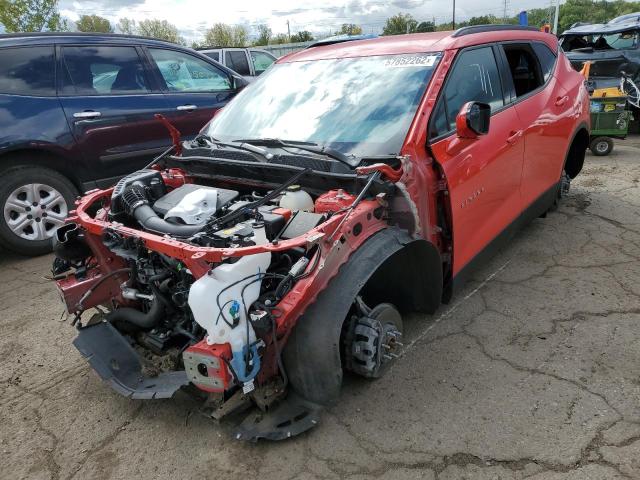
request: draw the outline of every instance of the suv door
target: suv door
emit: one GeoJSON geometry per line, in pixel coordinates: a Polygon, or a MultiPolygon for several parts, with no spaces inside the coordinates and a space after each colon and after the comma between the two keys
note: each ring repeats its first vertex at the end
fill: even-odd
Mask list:
{"type": "Polygon", "coordinates": [[[563,88],[553,74],[556,62],[556,55],[543,43],[535,42],[536,51],[529,42],[504,43],[500,48],[508,73],[506,77],[507,87],[523,128],[525,151],[521,190],[524,207],[529,206],[545,193],[554,188],[560,179],[562,168],[575,123],[570,112],[572,105],[569,95],[563,88]],[[539,49],[540,58],[544,57],[543,65],[535,52],[539,49]]]}
{"type": "Polygon", "coordinates": [[[275,57],[269,53],[261,50],[253,50],[253,49],[249,51],[252,62],[253,71],[255,76],[260,75],[276,61],[275,57]]]}
{"type": "Polygon", "coordinates": [[[166,100],[158,90],[154,91],[147,71],[141,58],[139,49],[134,46],[110,45],[60,45],[59,50],[59,98],[75,139],[83,155],[92,167],[96,178],[105,179],[122,176],[141,167],[170,144],[166,130],[154,117],[155,113],[166,109],[166,100]]]}
{"type": "Polygon", "coordinates": [[[255,75],[251,67],[252,64],[249,60],[246,49],[226,49],[224,52],[224,65],[244,77],[250,77],[255,75]]]}
{"type": "Polygon", "coordinates": [[[458,54],[432,113],[429,126],[430,149],[445,173],[449,190],[453,228],[453,274],[455,275],[477,255],[515,219],[521,210],[521,203],[519,191],[524,150],[518,118],[514,108],[506,106],[494,49],[490,46],[481,46],[463,50],[458,54]],[[457,138],[455,127],[455,119],[461,107],[468,101],[479,101],[491,105],[491,119],[488,134],[474,139],[457,138]]]}
{"type": "Polygon", "coordinates": [[[224,106],[235,94],[231,74],[221,69],[213,63],[185,52],[171,49],[150,47],[147,50],[161,84],[164,95],[168,103],[169,109],[166,116],[180,131],[185,139],[189,139],[195,137],[206,123],[214,116],[215,112],[224,106]]]}

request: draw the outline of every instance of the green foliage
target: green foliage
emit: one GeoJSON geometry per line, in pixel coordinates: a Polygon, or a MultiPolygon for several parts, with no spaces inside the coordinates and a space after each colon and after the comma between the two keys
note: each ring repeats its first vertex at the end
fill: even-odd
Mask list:
{"type": "Polygon", "coordinates": [[[17,32],[63,31],[68,31],[68,26],[67,21],[61,17],[58,11],[58,0],[0,0],[0,22],[8,33],[17,32]]]}
{"type": "MultiPolygon", "coordinates": [[[[577,22],[603,23],[621,15],[640,11],[640,1],[615,0],[611,1],[597,0],[567,0],[560,7],[558,33],[561,33],[577,22]]],[[[408,14],[400,14],[388,19],[383,30],[383,35],[391,35],[407,33],[407,23],[409,23],[409,32],[434,31],[432,30],[423,30],[422,24],[432,24],[432,22],[420,22],[415,28],[411,25],[416,21],[408,14]]],[[[547,23],[553,26],[555,10],[546,8],[527,9],[528,19],[528,25],[540,28],[547,23]]],[[[505,19],[489,14],[473,17],[464,21],[456,21],[455,29],[471,25],[500,24],[505,23],[505,19]]],[[[453,30],[452,22],[435,25],[435,30],[440,31],[453,30]]],[[[508,24],[518,24],[518,14],[506,19],[508,24]]]]}
{"type": "Polygon", "coordinates": [[[127,18],[121,18],[116,25],[119,32],[123,34],[131,35],[136,34],[137,30],[135,20],[127,18]]]}
{"type": "Polygon", "coordinates": [[[176,27],[165,20],[152,19],[141,21],[138,26],[138,33],[144,36],[151,37],[178,44],[184,45],[185,43],[184,39],[180,36],[176,27]]]}
{"type": "Polygon", "coordinates": [[[409,14],[404,14],[400,13],[386,20],[386,24],[383,28],[383,35],[396,35],[415,32],[418,25],[418,22],[409,14]]]}
{"type": "Polygon", "coordinates": [[[79,20],[76,24],[78,31],[83,32],[111,33],[113,33],[113,29],[108,19],[101,17],[97,15],[82,15],[79,20]]]}
{"type": "Polygon", "coordinates": [[[586,0],[567,0],[560,8],[558,34],[567,29],[574,23],[580,22],[603,23],[615,17],[625,14],[640,11],[640,2],[630,2],[622,0],[611,1],[613,2],[586,0]]]}
{"type": "MultiPolygon", "coordinates": [[[[471,17],[467,22],[466,21],[464,26],[469,26],[482,25],[502,23],[504,22],[504,19],[499,19],[493,15],[484,15],[482,16],[471,17]]],[[[459,26],[463,26],[462,24],[459,26]]]]}
{"type": "Polygon", "coordinates": [[[232,26],[221,23],[217,23],[205,33],[205,45],[213,47],[246,47],[248,37],[247,30],[241,25],[232,26]]]}
{"type": "Polygon", "coordinates": [[[418,24],[415,30],[415,32],[420,33],[430,32],[434,32],[436,29],[434,22],[430,21],[423,21],[418,24]]]}
{"type": "Polygon", "coordinates": [[[285,44],[290,43],[289,38],[287,35],[288,34],[280,33],[271,39],[270,44],[285,44]]]}
{"type": "Polygon", "coordinates": [[[258,36],[254,43],[257,46],[261,46],[268,45],[271,39],[272,35],[272,30],[266,24],[262,24],[257,26],[258,36]]]}
{"type": "Polygon", "coordinates": [[[312,41],[314,38],[311,32],[304,30],[306,31],[301,31],[291,36],[291,40],[290,38],[291,43],[296,43],[303,42],[312,41]]]}
{"type": "Polygon", "coordinates": [[[351,35],[359,35],[363,32],[361,27],[355,24],[350,24],[344,23],[346,24],[342,24],[341,29],[336,33],[338,34],[351,35]]]}

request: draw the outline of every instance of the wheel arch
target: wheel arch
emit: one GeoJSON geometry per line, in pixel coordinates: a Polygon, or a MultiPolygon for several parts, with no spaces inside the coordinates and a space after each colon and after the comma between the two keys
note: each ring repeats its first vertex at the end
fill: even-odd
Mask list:
{"type": "Polygon", "coordinates": [[[77,170],[74,166],[75,162],[61,153],[50,150],[35,148],[20,148],[0,154],[0,173],[15,167],[25,167],[34,166],[46,168],[55,171],[69,180],[79,192],[83,191],[83,187],[77,170]]]}
{"type": "Polygon", "coordinates": [[[377,304],[385,302],[402,302],[397,306],[401,311],[416,310],[432,312],[439,306],[442,295],[442,265],[439,253],[433,245],[425,240],[412,238],[407,232],[396,228],[388,228],[374,235],[359,248],[340,269],[338,273],[310,307],[306,311],[295,326],[284,349],[284,361],[291,385],[296,392],[311,401],[322,404],[330,403],[338,397],[342,380],[342,367],[340,349],[340,340],[343,323],[356,296],[362,291],[364,297],[377,304]]]}
{"type": "Polygon", "coordinates": [[[565,159],[564,165],[564,169],[571,179],[575,178],[581,171],[584,164],[585,155],[590,142],[589,130],[586,124],[582,122],[572,136],[565,159]]]}

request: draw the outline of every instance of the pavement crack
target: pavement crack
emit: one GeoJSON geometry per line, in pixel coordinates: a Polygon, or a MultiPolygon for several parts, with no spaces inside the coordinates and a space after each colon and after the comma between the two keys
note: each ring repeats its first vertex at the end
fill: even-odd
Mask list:
{"type": "Polygon", "coordinates": [[[70,480],[76,477],[76,476],[82,469],[89,459],[94,455],[113,443],[127,426],[134,422],[140,414],[145,404],[142,403],[137,406],[128,419],[121,424],[110,434],[104,438],[95,446],[87,451],[83,458],[79,462],[77,468],[66,477],[66,480],[70,480]]]}

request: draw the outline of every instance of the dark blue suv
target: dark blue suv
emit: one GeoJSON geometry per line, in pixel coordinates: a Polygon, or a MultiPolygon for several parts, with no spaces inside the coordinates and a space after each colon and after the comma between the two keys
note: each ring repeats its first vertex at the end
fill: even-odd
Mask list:
{"type": "Polygon", "coordinates": [[[93,34],[23,34],[19,35],[0,35],[0,204],[0,243],[11,250],[30,255],[42,254],[50,250],[50,238],[72,208],[75,197],[86,190],[114,183],[116,179],[143,166],[171,144],[167,130],[153,115],[162,113],[181,131],[185,138],[193,137],[246,83],[238,74],[201,54],[167,42],[132,36],[93,34]]]}

